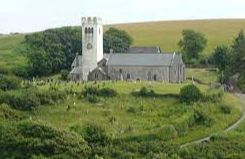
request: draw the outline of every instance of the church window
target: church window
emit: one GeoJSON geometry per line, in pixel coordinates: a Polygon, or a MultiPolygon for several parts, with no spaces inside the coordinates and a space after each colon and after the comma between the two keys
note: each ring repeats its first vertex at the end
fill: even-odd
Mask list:
{"type": "Polygon", "coordinates": [[[88,32],[88,28],[86,26],[85,30],[85,34],[89,33],[88,32]]]}
{"type": "Polygon", "coordinates": [[[127,73],[127,79],[129,80],[131,77],[130,73],[127,73]]]}
{"type": "Polygon", "coordinates": [[[92,35],[94,31],[92,27],[91,30],[92,35]]]}
{"type": "Polygon", "coordinates": [[[95,73],[95,80],[98,80],[98,75],[99,74],[95,73]]]}
{"type": "Polygon", "coordinates": [[[154,81],[158,80],[157,79],[157,75],[155,73],[153,77],[154,81]]]}
{"type": "Polygon", "coordinates": [[[122,74],[122,69],[119,69],[119,73],[122,74]]]}
{"type": "Polygon", "coordinates": [[[148,72],[147,77],[148,75],[148,80],[151,80],[151,72],[148,72]]]}

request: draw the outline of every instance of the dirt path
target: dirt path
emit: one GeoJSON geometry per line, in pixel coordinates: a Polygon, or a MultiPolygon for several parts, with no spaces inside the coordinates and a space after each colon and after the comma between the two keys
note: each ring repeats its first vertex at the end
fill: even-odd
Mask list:
{"type": "MultiPolygon", "coordinates": [[[[229,127],[224,130],[224,132],[228,132],[233,130],[237,128],[241,122],[243,122],[245,119],[245,94],[237,94],[239,93],[235,94],[240,98],[243,104],[243,113],[241,117],[233,124],[229,126],[229,127]]],[[[186,143],[181,145],[181,148],[187,147],[187,146],[195,144],[199,144],[206,141],[209,141],[211,137],[211,135],[206,137],[205,137],[197,140],[186,143]]]]}

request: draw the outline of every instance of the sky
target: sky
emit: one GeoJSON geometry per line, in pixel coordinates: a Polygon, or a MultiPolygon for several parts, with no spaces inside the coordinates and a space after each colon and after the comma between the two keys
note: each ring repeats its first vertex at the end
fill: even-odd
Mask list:
{"type": "Polygon", "coordinates": [[[122,23],[135,22],[172,20],[207,19],[245,18],[245,0],[0,0],[0,33],[22,32],[20,33],[39,31],[49,28],[61,27],[62,26],[80,25],[82,16],[100,16],[103,20],[104,24],[109,24],[122,23]]]}

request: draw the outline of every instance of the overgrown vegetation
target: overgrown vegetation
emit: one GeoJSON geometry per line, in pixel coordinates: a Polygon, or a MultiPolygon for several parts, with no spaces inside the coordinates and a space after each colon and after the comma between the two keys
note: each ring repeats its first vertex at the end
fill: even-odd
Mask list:
{"type": "Polygon", "coordinates": [[[0,158],[18,158],[22,159],[27,158],[81,158],[89,158],[91,149],[83,139],[82,137],[76,134],[71,132],[58,130],[49,126],[44,125],[39,123],[31,122],[19,122],[11,124],[5,123],[0,122],[0,158]]]}
{"type": "Polygon", "coordinates": [[[98,87],[94,86],[85,86],[84,90],[82,92],[83,97],[87,98],[89,102],[94,103],[95,103],[99,101],[99,97],[113,97],[117,96],[117,92],[113,89],[109,88],[103,88],[99,89],[98,87]]]}
{"type": "Polygon", "coordinates": [[[64,92],[58,91],[49,90],[45,91],[40,91],[30,88],[32,89],[26,89],[20,90],[17,92],[12,92],[0,93],[0,103],[5,103],[9,105],[13,108],[20,110],[32,110],[36,108],[41,105],[53,104],[59,100],[64,100],[65,96],[66,96],[64,92]]]}
{"type": "Polygon", "coordinates": [[[202,94],[199,88],[192,84],[191,85],[183,86],[185,87],[181,88],[180,93],[180,101],[188,104],[199,101],[200,99],[201,101],[202,95],[202,94]]]}
{"type": "Polygon", "coordinates": [[[16,89],[20,88],[20,83],[21,81],[15,77],[3,75],[0,74],[0,89],[4,91],[16,89]]]}

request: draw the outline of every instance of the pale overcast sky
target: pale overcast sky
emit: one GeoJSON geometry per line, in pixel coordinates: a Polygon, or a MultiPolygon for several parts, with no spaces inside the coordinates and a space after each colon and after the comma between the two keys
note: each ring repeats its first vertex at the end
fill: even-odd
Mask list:
{"type": "Polygon", "coordinates": [[[101,16],[105,24],[114,23],[138,22],[143,21],[170,20],[189,19],[205,19],[228,18],[245,18],[245,0],[0,0],[0,33],[19,32],[30,32],[43,30],[49,28],[74,25],[80,25],[80,20],[82,16],[101,16]]]}

